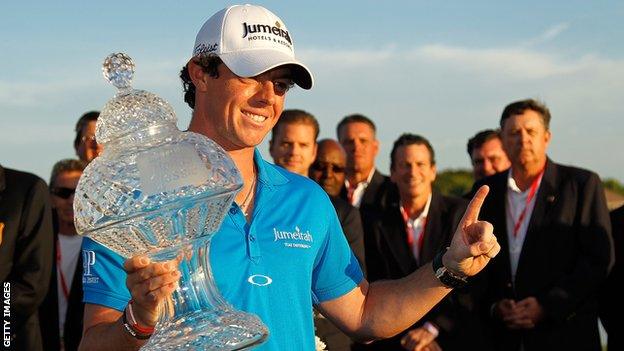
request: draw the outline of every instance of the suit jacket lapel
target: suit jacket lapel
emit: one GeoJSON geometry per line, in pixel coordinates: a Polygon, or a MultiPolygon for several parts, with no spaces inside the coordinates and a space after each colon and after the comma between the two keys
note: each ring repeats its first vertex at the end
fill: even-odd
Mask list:
{"type": "Polygon", "coordinates": [[[530,259],[535,247],[539,241],[537,236],[541,227],[548,224],[550,220],[550,216],[548,215],[554,204],[556,199],[558,184],[558,172],[557,165],[553,163],[550,159],[547,159],[543,177],[537,193],[535,196],[535,205],[529,223],[519,259],[516,275],[516,282],[521,282],[525,280],[519,278],[523,273],[523,263],[530,259]]]}
{"type": "Polygon", "coordinates": [[[442,196],[435,190],[432,195],[432,199],[427,216],[423,244],[420,255],[419,265],[432,261],[436,254],[438,249],[443,243],[444,224],[441,221],[443,209],[442,196]]]}
{"type": "Polygon", "coordinates": [[[360,208],[362,205],[375,204],[376,200],[375,197],[377,193],[379,188],[384,180],[384,176],[382,175],[375,169],[373,176],[370,182],[366,188],[363,195],[360,204],[360,208]]]}
{"type": "Polygon", "coordinates": [[[385,233],[387,234],[380,240],[385,240],[393,256],[396,260],[402,271],[403,275],[406,275],[412,272],[418,265],[407,243],[407,238],[406,229],[403,218],[398,207],[392,206],[386,213],[384,221],[385,233]]]}
{"type": "Polygon", "coordinates": [[[497,274],[505,274],[504,281],[511,281],[511,269],[509,247],[509,243],[507,235],[506,217],[507,197],[507,192],[508,172],[504,172],[495,176],[491,183],[492,188],[489,193],[486,199],[486,204],[483,209],[483,213],[479,218],[486,218],[491,221],[498,241],[501,247],[500,253],[493,261],[489,269],[494,269],[495,266],[501,267],[497,274]]]}

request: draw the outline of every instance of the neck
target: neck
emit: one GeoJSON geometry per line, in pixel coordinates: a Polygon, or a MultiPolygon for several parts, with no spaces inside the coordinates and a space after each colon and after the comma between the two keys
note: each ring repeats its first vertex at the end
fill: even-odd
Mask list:
{"type": "Polygon", "coordinates": [[[59,233],[65,235],[70,236],[77,235],[77,231],[76,230],[73,222],[71,222],[63,221],[59,220],[59,233]]]}
{"type": "Polygon", "coordinates": [[[241,174],[244,184],[242,188],[237,195],[235,200],[239,205],[242,204],[252,185],[254,177],[257,177],[253,157],[254,152],[253,148],[244,149],[231,151],[228,151],[228,153],[233,160],[241,174]]]}
{"type": "Polygon", "coordinates": [[[405,197],[401,196],[401,204],[408,215],[412,219],[416,218],[421,215],[425,208],[429,197],[429,193],[421,194],[415,197],[405,197]]]}
{"type": "Polygon", "coordinates": [[[354,186],[362,182],[368,181],[367,180],[369,175],[372,170],[372,167],[371,169],[359,171],[353,170],[347,175],[347,178],[351,186],[354,186]]]}
{"type": "Polygon", "coordinates": [[[544,161],[537,163],[529,165],[512,165],[512,172],[513,178],[517,185],[520,190],[524,191],[530,187],[531,185],[544,169],[546,161],[544,161]]]}
{"type": "Polygon", "coordinates": [[[201,134],[213,140],[223,147],[234,162],[237,168],[240,172],[244,183],[242,188],[237,195],[235,199],[236,203],[241,204],[253,183],[252,179],[256,176],[253,159],[254,153],[254,147],[237,148],[230,145],[227,141],[221,140],[217,132],[204,122],[207,120],[206,116],[202,116],[198,111],[202,111],[201,101],[196,101],[196,103],[188,130],[194,132],[201,134]]]}

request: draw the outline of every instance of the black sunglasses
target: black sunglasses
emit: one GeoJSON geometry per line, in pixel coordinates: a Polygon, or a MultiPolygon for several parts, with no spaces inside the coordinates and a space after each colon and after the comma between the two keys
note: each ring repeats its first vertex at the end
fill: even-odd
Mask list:
{"type": "Polygon", "coordinates": [[[345,167],[343,167],[329,163],[325,162],[314,162],[311,166],[312,169],[318,171],[322,171],[331,169],[334,173],[344,173],[345,169],[345,167]]]}
{"type": "Polygon", "coordinates": [[[50,190],[53,195],[54,195],[64,199],[68,199],[69,198],[74,194],[76,189],[74,188],[58,187],[54,187],[50,190]]]}

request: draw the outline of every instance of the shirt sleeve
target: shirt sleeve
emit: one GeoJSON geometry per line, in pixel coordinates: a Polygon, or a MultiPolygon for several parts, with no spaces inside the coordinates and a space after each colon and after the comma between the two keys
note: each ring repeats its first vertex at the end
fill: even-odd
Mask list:
{"type": "Polygon", "coordinates": [[[325,214],[327,225],[327,232],[323,244],[316,259],[312,277],[312,287],[313,303],[316,304],[337,298],[351,291],[360,283],[363,278],[363,274],[360,266],[355,256],[349,247],[346,239],[344,235],[335,211],[328,198],[326,197],[320,201],[323,205],[320,211],[325,214]]]}
{"type": "Polygon", "coordinates": [[[129,292],[126,287],[126,273],[123,268],[124,258],[105,247],[88,238],[84,238],[82,246],[83,262],[83,289],[84,293],[83,302],[91,304],[96,304],[115,309],[119,311],[123,311],[131,297],[129,292]]]}

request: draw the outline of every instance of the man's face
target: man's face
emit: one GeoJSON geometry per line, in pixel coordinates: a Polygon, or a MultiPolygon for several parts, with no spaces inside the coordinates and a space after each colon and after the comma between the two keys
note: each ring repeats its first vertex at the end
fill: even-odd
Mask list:
{"type": "Polygon", "coordinates": [[[290,171],[304,176],[308,176],[308,170],[316,156],[317,148],[314,127],[305,123],[293,123],[291,124],[283,124],[279,126],[270,142],[270,153],[275,163],[285,168],[290,171]]]}
{"type": "Polygon", "coordinates": [[[283,67],[276,68],[252,78],[245,78],[239,77],[230,71],[225,64],[220,64],[218,68],[219,77],[215,79],[204,73],[201,80],[193,79],[197,90],[196,110],[201,103],[201,110],[194,112],[202,118],[206,119],[204,133],[223,147],[228,151],[254,147],[259,144],[276,123],[282,111],[287,90],[291,86],[290,69],[283,67]]]}
{"type": "Polygon", "coordinates": [[[512,164],[525,169],[535,166],[539,166],[546,160],[546,150],[550,140],[551,134],[546,129],[539,114],[532,110],[525,110],[522,114],[511,116],[505,122],[502,130],[503,146],[512,164]]]}
{"type": "Polygon", "coordinates": [[[309,176],[316,182],[329,194],[338,197],[345,181],[345,176],[346,156],[339,144],[334,142],[335,143],[324,143],[319,146],[317,158],[310,168],[309,176]]]}
{"type": "Polygon", "coordinates": [[[415,144],[398,147],[395,152],[395,161],[394,166],[391,170],[391,179],[397,186],[402,200],[409,200],[421,196],[428,196],[432,190],[432,184],[436,176],[436,167],[431,162],[429,151],[425,145],[415,144]]]}
{"type": "Polygon", "coordinates": [[[67,222],[73,222],[74,218],[73,206],[74,192],[77,186],[80,177],[82,173],[81,171],[66,171],[58,174],[54,180],[51,189],[51,197],[52,205],[56,210],[60,221],[67,222]]]}
{"type": "Polygon", "coordinates": [[[96,121],[88,121],[82,128],[81,133],[81,137],[77,148],[76,149],[76,153],[80,160],[84,161],[88,163],[98,156],[103,150],[102,146],[95,141],[96,121]]]}
{"type": "Polygon", "coordinates": [[[374,167],[375,158],[378,152],[379,143],[376,138],[373,130],[368,124],[360,122],[352,122],[342,127],[340,131],[339,140],[347,154],[347,169],[356,172],[370,172],[374,167]]]}
{"type": "Polygon", "coordinates": [[[498,138],[493,138],[483,143],[480,148],[474,148],[471,155],[474,179],[479,180],[483,178],[505,170],[509,168],[511,164],[503,149],[501,140],[498,138]]]}

